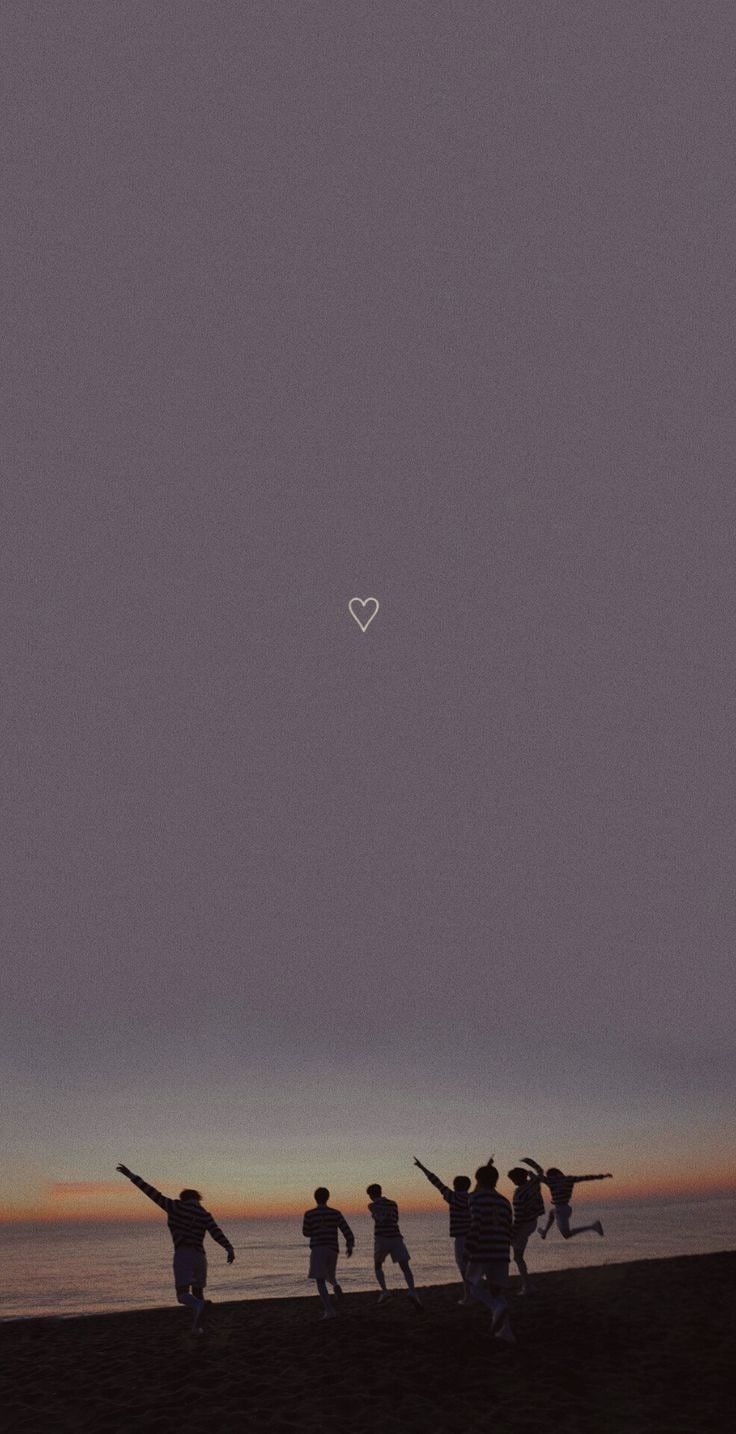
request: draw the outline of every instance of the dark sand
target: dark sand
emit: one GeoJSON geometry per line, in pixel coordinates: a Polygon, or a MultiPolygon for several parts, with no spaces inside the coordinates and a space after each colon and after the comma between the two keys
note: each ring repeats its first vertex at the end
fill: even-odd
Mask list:
{"type": "Polygon", "coordinates": [[[302,1430],[309,1434],[480,1434],[624,1434],[711,1434],[736,1428],[736,1252],[548,1273],[538,1278],[533,1298],[510,1297],[517,1345],[511,1349],[490,1338],[488,1313],[483,1307],[457,1308],[458,1285],[424,1289],[425,1312],[419,1315],[401,1292],[379,1309],[376,1294],[345,1295],[339,1320],[321,1322],[318,1298],[223,1303],[212,1308],[207,1336],[195,1341],[187,1332],[191,1316],[178,1308],[56,1320],[38,1319],[0,1325],[2,1425],[10,1431],[206,1431],[254,1434],[302,1430]]]}

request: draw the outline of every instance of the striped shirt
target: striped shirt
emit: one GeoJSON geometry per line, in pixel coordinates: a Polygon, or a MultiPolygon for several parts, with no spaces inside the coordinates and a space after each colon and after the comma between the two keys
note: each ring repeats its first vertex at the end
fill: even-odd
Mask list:
{"type": "Polygon", "coordinates": [[[516,1188],[512,1199],[514,1228],[538,1219],[544,1214],[545,1208],[540,1188],[540,1182],[538,1178],[534,1178],[523,1185],[516,1188]]]}
{"type": "Polygon", "coordinates": [[[165,1211],[168,1217],[167,1223],[175,1248],[191,1248],[204,1251],[204,1236],[207,1231],[214,1240],[229,1252],[233,1249],[230,1242],[218,1226],[209,1212],[196,1201],[183,1201],[165,1196],[137,1175],[130,1174],[129,1178],[138,1188],[165,1211]]]}
{"type": "Polygon", "coordinates": [[[470,1229],[466,1239],[465,1254],[470,1261],[508,1261],[510,1257],[510,1246],[512,1227],[512,1208],[509,1201],[494,1190],[482,1189],[470,1195],[470,1229]]]}
{"type": "Polygon", "coordinates": [[[564,1205],[569,1203],[571,1199],[575,1182],[575,1177],[563,1175],[557,1176],[552,1176],[548,1175],[546,1181],[551,1193],[552,1200],[555,1205],[561,1204],[564,1205]]]}
{"type": "Polygon", "coordinates": [[[368,1208],[374,1221],[375,1228],[374,1232],[376,1237],[388,1239],[402,1238],[398,1223],[399,1213],[397,1203],[382,1195],[369,1204],[368,1208]]]}
{"type": "Polygon", "coordinates": [[[467,1235],[470,1225],[470,1191],[460,1192],[446,1186],[439,1177],[425,1170],[426,1177],[440,1192],[443,1198],[449,1207],[449,1235],[454,1238],[467,1235]]]}
{"type": "Polygon", "coordinates": [[[326,1248],[339,1251],[338,1228],[343,1233],[348,1251],[352,1250],[354,1243],[354,1235],[341,1212],[326,1205],[321,1205],[309,1210],[304,1214],[302,1230],[303,1235],[309,1239],[310,1248],[326,1248]]]}

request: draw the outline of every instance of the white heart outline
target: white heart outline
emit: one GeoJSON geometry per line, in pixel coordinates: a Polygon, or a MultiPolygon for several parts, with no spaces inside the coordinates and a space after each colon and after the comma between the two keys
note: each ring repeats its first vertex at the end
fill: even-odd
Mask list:
{"type": "Polygon", "coordinates": [[[364,599],[353,597],[348,604],[348,608],[351,615],[364,633],[379,611],[380,604],[377,598],[371,597],[364,599]],[[353,603],[359,603],[363,608],[369,603],[375,603],[375,609],[364,623],[358,615],[353,610],[353,603]]]}

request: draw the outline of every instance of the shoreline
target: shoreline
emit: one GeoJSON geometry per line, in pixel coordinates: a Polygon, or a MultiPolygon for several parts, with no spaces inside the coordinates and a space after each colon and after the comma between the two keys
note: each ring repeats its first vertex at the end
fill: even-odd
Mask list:
{"type": "MultiPolygon", "coordinates": [[[[110,1310],[77,1311],[68,1313],[40,1314],[0,1315],[0,1331],[12,1325],[34,1322],[56,1324],[77,1321],[102,1320],[125,1316],[162,1314],[177,1307],[172,1291],[171,1302],[153,1305],[132,1305],[110,1310]]],[[[545,1271],[532,1271],[530,1277],[535,1287],[553,1276],[578,1275],[597,1270],[615,1270],[655,1264],[667,1264],[674,1261],[695,1261],[707,1259],[718,1259],[736,1254],[736,1246],[731,1249],[702,1253],[645,1257],[632,1261],[604,1262],[545,1271]]],[[[213,1302],[218,1310],[248,1305],[268,1306],[305,1303],[313,1298],[309,1280],[305,1277],[305,1294],[243,1297],[233,1300],[217,1300],[213,1302]]],[[[418,1291],[449,1291],[461,1284],[458,1279],[425,1285],[417,1284],[418,1291]]],[[[372,1298],[373,1290],[353,1290],[345,1289],[344,1300],[360,1297],[372,1298]]],[[[512,1294],[519,1283],[512,1260],[509,1268],[512,1294]]],[[[392,1287],[392,1293],[402,1294],[401,1284],[397,1283],[392,1287]]]]}
{"type": "Polygon", "coordinates": [[[509,1434],[645,1434],[723,1434],[731,1427],[735,1396],[732,1350],[736,1324],[736,1249],[722,1252],[570,1268],[536,1275],[534,1296],[519,1298],[513,1278],[509,1300],[516,1345],[506,1347],[491,1337],[489,1313],[480,1304],[458,1309],[459,1282],[419,1287],[424,1309],[418,1313],[397,1284],[388,1303],[378,1307],[378,1289],[344,1294],[336,1320],[322,1321],[317,1294],[225,1301],[212,1306],[205,1337],[191,1337],[189,1312],[175,1305],[80,1315],[18,1317],[0,1323],[1,1406],[15,1434],[106,1434],[210,1428],[216,1434],[376,1434],[485,1434],[494,1425],[509,1434]]]}

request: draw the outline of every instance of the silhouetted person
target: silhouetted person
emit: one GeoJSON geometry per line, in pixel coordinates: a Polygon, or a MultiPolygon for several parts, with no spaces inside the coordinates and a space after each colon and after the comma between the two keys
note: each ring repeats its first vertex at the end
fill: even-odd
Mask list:
{"type": "Polygon", "coordinates": [[[421,1309],[421,1302],[415,1288],[413,1276],[410,1266],[410,1256],[400,1231],[398,1221],[399,1213],[397,1204],[383,1195],[381,1186],[375,1183],[366,1188],[371,1202],[368,1207],[374,1222],[374,1265],[376,1277],[382,1292],[379,1298],[379,1305],[390,1298],[383,1270],[383,1262],[388,1257],[400,1267],[406,1282],[410,1298],[421,1309]]]}
{"type": "Polygon", "coordinates": [[[600,1219],[587,1225],[570,1228],[570,1219],[572,1212],[570,1203],[575,1184],[612,1177],[611,1173],[591,1175],[575,1176],[564,1174],[558,1167],[549,1167],[546,1171],[535,1161],[527,1157],[522,1159],[522,1163],[530,1165],[545,1185],[549,1188],[552,1202],[545,1227],[539,1230],[540,1238],[545,1239],[552,1225],[556,1222],[562,1236],[567,1239],[588,1231],[593,1231],[603,1236],[604,1232],[600,1219]]]}
{"type": "Polygon", "coordinates": [[[454,1245],[455,1260],[463,1282],[464,1296],[460,1303],[467,1304],[471,1302],[469,1289],[465,1283],[465,1267],[467,1262],[465,1251],[466,1238],[470,1227],[470,1188],[472,1183],[470,1177],[463,1175],[454,1176],[452,1189],[445,1185],[439,1177],[431,1172],[416,1156],[413,1162],[438,1190],[449,1207],[449,1233],[454,1245]]]}
{"type": "Polygon", "coordinates": [[[512,1199],[513,1224],[512,1231],[512,1247],[515,1263],[521,1277],[521,1294],[528,1294],[531,1288],[528,1279],[528,1270],[524,1259],[524,1255],[529,1238],[536,1230],[538,1221],[546,1212],[540,1188],[540,1177],[520,1167],[516,1167],[508,1172],[508,1177],[516,1187],[512,1199]]]}
{"type": "Polygon", "coordinates": [[[318,1187],[314,1192],[316,1207],[305,1212],[303,1219],[302,1234],[310,1240],[310,1261],[308,1278],[316,1281],[318,1292],[324,1307],[323,1319],[335,1318],[336,1314],[327,1290],[327,1283],[332,1285],[335,1295],[343,1294],[336,1275],[336,1268],[339,1251],[338,1230],[342,1231],[346,1244],[346,1257],[351,1258],[355,1236],[340,1211],[328,1206],[330,1191],[324,1187],[318,1187]]]}
{"type": "Polygon", "coordinates": [[[496,1191],[498,1171],[493,1165],[485,1165],[476,1171],[476,1184],[470,1198],[470,1227],[466,1240],[467,1260],[465,1278],[473,1297],[487,1305],[493,1316],[491,1331],[494,1336],[510,1343],[515,1341],[509,1322],[506,1296],[512,1227],[512,1208],[510,1202],[496,1191]]]}
{"type": "Polygon", "coordinates": [[[202,1332],[202,1318],[205,1307],[204,1291],[207,1280],[207,1260],[204,1248],[204,1236],[207,1231],[227,1252],[227,1264],[233,1263],[235,1256],[233,1248],[208,1211],[202,1206],[200,1193],[193,1189],[183,1189],[177,1199],[166,1197],[122,1164],[115,1167],[167,1213],[168,1225],[174,1245],[174,1257],[173,1266],[177,1301],[193,1310],[193,1331],[202,1332]]]}

